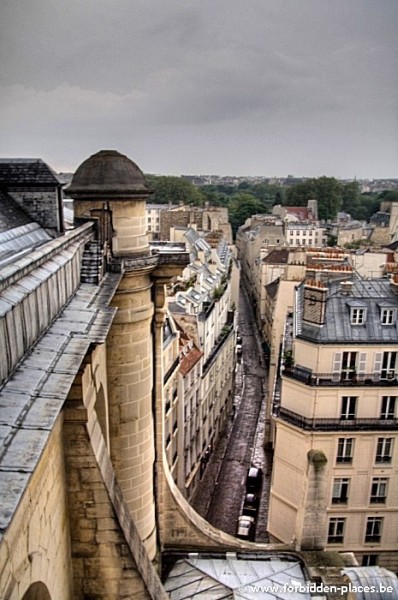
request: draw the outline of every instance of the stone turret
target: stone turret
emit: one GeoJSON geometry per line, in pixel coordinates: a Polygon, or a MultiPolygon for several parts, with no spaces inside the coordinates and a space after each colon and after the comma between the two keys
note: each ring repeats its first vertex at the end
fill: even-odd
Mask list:
{"type": "Polygon", "coordinates": [[[135,163],[127,157],[114,150],[102,150],[89,158],[79,166],[67,191],[74,200],[74,209],[75,219],[88,218],[99,218],[101,238],[108,243],[114,257],[142,256],[149,253],[148,238],[146,234],[146,202],[151,192],[146,185],[143,173],[135,163]]]}
{"type": "Polygon", "coordinates": [[[152,275],[159,262],[159,257],[151,255],[146,234],[145,207],[150,192],[146,186],[143,173],[134,162],[125,156],[113,150],[102,150],[88,159],[77,169],[67,193],[74,199],[75,219],[99,219],[99,239],[114,269],[121,271],[123,275],[111,305],[118,308],[107,342],[107,371],[109,390],[109,416],[110,450],[117,477],[127,503],[149,555],[153,559],[156,553],[156,534],[153,471],[155,447],[152,405],[153,383],[153,348],[152,325],[154,306],[152,299],[152,275]]]}

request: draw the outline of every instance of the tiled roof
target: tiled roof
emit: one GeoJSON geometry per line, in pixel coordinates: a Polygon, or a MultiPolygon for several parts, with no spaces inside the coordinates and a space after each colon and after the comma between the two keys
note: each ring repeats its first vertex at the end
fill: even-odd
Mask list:
{"type": "Polygon", "coordinates": [[[4,158],[0,160],[0,185],[9,187],[28,186],[59,186],[60,182],[55,172],[41,159],[10,159],[4,158]]]}
{"type": "Polygon", "coordinates": [[[274,249],[276,250],[272,250],[263,260],[263,263],[274,264],[286,264],[288,260],[289,252],[287,249],[274,249]]]}
{"type": "Polygon", "coordinates": [[[203,355],[203,353],[194,345],[186,354],[181,356],[180,363],[180,373],[184,376],[194,367],[203,355]]]}
{"type": "Polygon", "coordinates": [[[307,207],[292,207],[286,206],[285,208],[287,214],[291,214],[296,216],[301,219],[308,219],[310,215],[310,212],[307,207]]]}

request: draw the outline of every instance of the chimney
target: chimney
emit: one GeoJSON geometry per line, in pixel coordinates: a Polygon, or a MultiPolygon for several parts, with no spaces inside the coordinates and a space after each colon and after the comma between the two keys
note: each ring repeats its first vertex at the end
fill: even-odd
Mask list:
{"type": "Polygon", "coordinates": [[[350,296],[352,292],[353,282],[349,281],[342,281],[340,284],[340,290],[342,294],[342,295],[349,296],[350,296]]]}
{"type": "Polygon", "coordinates": [[[398,275],[396,274],[395,274],[391,277],[390,282],[390,288],[393,293],[397,295],[398,295],[398,275]]]}
{"type": "Polygon", "coordinates": [[[311,324],[320,326],[324,324],[325,322],[326,302],[328,289],[324,283],[320,281],[310,280],[304,284],[303,299],[303,321],[311,324]]]}

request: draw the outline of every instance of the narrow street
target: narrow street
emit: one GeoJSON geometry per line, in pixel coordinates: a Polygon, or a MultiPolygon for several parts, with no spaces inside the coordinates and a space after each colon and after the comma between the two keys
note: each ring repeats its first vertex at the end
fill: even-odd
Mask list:
{"type": "Polygon", "coordinates": [[[197,511],[216,527],[235,536],[238,516],[240,515],[245,493],[245,481],[247,469],[252,465],[262,468],[264,477],[255,537],[256,541],[267,542],[266,528],[268,511],[268,498],[271,468],[271,457],[264,449],[264,433],[265,403],[264,392],[267,388],[266,382],[267,372],[264,363],[253,313],[245,293],[241,288],[239,312],[239,334],[242,339],[242,355],[236,369],[236,386],[234,403],[236,407],[235,416],[228,420],[205,472],[201,483],[191,503],[197,511]]]}

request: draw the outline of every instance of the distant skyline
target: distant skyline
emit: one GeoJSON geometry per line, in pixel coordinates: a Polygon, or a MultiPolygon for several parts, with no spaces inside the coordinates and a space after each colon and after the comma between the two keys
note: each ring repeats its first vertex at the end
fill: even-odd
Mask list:
{"type": "Polygon", "coordinates": [[[50,0],[3,0],[0,5],[0,157],[42,158],[56,171],[74,171],[84,159],[101,149],[113,148],[129,156],[144,172],[168,175],[209,174],[244,176],[307,177],[329,176],[364,179],[398,178],[398,2],[394,0],[212,0],[68,0],[67,4],[50,0]]]}

